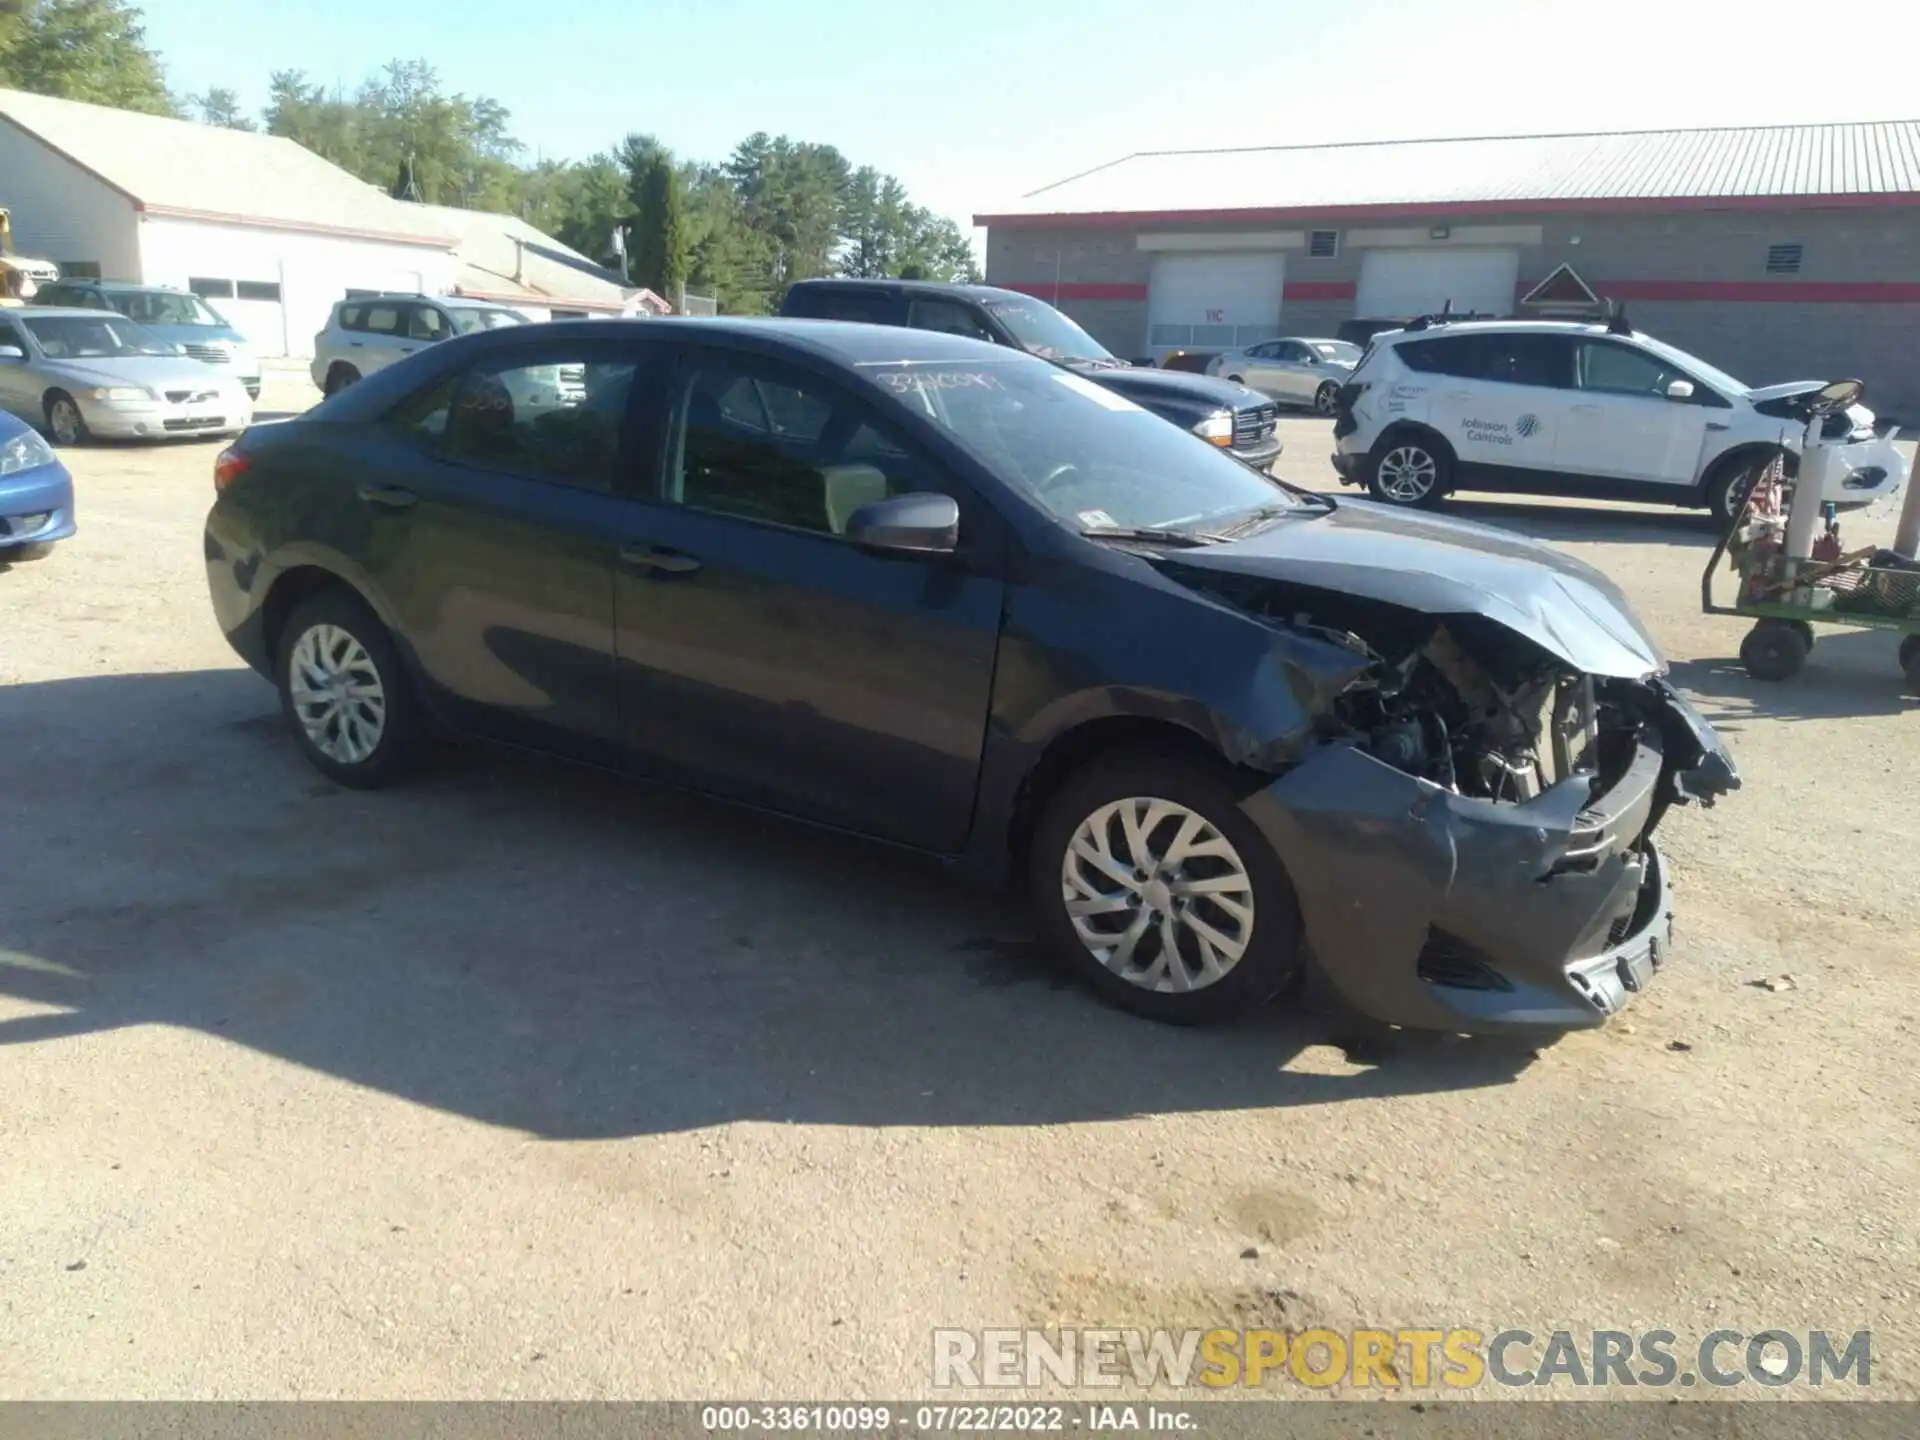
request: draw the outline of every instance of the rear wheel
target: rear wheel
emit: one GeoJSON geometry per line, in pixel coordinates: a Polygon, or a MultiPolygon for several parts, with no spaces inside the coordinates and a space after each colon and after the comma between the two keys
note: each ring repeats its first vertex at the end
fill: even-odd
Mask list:
{"type": "Polygon", "coordinates": [[[324,388],[324,394],[332,395],[358,381],[362,377],[356,368],[343,362],[336,362],[329,370],[324,388]]]}
{"type": "Polygon", "coordinates": [[[1404,507],[1431,506],[1438,503],[1445,490],[1449,472],[1449,458],[1432,442],[1423,437],[1402,434],[1388,437],[1377,445],[1370,459],[1368,487],[1374,498],[1385,503],[1404,507]]]}
{"type": "Polygon", "coordinates": [[[45,403],[47,429],[56,443],[63,446],[72,446],[84,443],[89,437],[88,428],[75,400],[64,392],[56,390],[48,396],[45,403]]]}
{"type": "Polygon", "coordinates": [[[1313,403],[1315,413],[1322,416],[1331,417],[1336,413],[1337,405],[1338,386],[1332,381],[1322,382],[1316,391],[1313,403]]]}
{"type": "Polygon", "coordinates": [[[1278,858],[1242,811],[1227,769],[1143,750],[1100,758],[1069,778],[1046,807],[1032,840],[1029,881],[1045,936],[1101,996],[1125,1009],[1158,1021],[1180,1024],[1212,1022],[1271,1001],[1301,967],[1301,925],[1295,895],[1278,858]]]}
{"type": "Polygon", "coordinates": [[[1763,619],[1755,625],[1742,642],[1740,657],[1750,676],[1756,680],[1778,682],[1794,678],[1803,669],[1811,645],[1794,622],[1763,619]]]}
{"type": "Polygon", "coordinates": [[[1232,383],[1244,384],[1244,379],[1242,375],[1238,374],[1232,374],[1227,377],[1232,383]]]}
{"type": "Polygon", "coordinates": [[[417,740],[418,718],[414,698],[397,650],[383,625],[357,596],[338,588],[322,590],[301,602],[289,617],[280,638],[275,674],[284,712],[308,760],[328,778],[354,788],[374,788],[398,777],[411,757],[417,740]]]}

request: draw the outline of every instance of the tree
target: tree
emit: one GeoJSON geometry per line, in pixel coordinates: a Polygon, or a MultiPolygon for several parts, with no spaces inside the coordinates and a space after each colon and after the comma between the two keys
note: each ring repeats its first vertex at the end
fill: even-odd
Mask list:
{"type": "Polygon", "coordinates": [[[226,87],[211,87],[204,94],[188,96],[186,104],[202,122],[209,125],[246,131],[255,130],[255,124],[243,112],[236,92],[226,87]]]}
{"type": "Polygon", "coordinates": [[[687,269],[685,238],[681,221],[681,185],[671,160],[664,153],[654,158],[641,184],[635,216],[632,252],[634,281],[676,304],[683,290],[687,269]]]}
{"type": "Polygon", "coordinates": [[[13,6],[12,25],[0,27],[8,42],[0,53],[0,84],[41,94],[162,115],[175,115],[180,110],[166,89],[159,56],[147,46],[137,10],[123,0],[26,0],[13,6]]]}

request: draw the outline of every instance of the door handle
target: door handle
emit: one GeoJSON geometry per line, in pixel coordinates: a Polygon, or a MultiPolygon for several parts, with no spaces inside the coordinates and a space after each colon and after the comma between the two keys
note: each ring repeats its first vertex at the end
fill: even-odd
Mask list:
{"type": "Polygon", "coordinates": [[[649,569],[661,575],[679,575],[695,573],[702,568],[703,562],[695,556],[667,547],[637,542],[620,546],[619,557],[623,563],[649,569]]]}
{"type": "Polygon", "coordinates": [[[405,509],[415,504],[419,498],[416,493],[402,487],[377,485],[363,482],[357,489],[358,497],[367,504],[386,509],[405,509]]]}

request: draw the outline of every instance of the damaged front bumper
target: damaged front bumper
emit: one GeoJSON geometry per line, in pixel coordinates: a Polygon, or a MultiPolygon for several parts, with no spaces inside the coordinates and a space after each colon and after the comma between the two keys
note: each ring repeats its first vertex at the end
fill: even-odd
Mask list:
{"type": "Polygon", "coordinates": [[[1740,783],[1731,761],[1703,720],[1662,682],[1651,682],[1664,705],[1660,731],[1643,735],[1632,758],[1601,795],[1585,777],[1570,778],[1522,804],[1468,798],[1392,767],[1358,748],[1330,745],[1245,801],[1246,812],[1275,848],[1293,879],[1313,960],[1346,1001],[1377,1020],[1408,1027],[1466,1032],[1590,1028],[1602,1024],[1648,982],[1670,954],[1671,890],[1651,832],[1668,805],[1722,794],[1740,783]]]}

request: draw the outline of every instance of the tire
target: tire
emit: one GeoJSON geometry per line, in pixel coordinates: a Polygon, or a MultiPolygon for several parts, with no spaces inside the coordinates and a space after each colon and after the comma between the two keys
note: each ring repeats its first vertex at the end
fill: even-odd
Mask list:
{"type": "Polygon", "coordinates": [[[75,401],[66,392],[55,390],[46,397],[44,406],[47,431],[57,445],[74,446],[84,444],[91,438],[86,422],[75,401]]]}
{"type": "Polygon", "coordinates": [[[1338,386],[1330,381],[1322,383],[1316,391],[1313,401],[1313,409],[1316,414],[1323,417],[1331,417],[1335,415],[1337,407],[1338,386]]]}
{"type": "Polygon", "coordinates": [[[1802,620],[1793,620],[1785,622],[1794,628],[1801,636],[1809,652],[1815,643],[1816,633],[1809,622],[1802,620]]]}
{"type": "Polygon", "coordinates": [[[329,369],[323,393],[330,396],[357,382],[362,377],[356,368],[344,362],[336,362],[329,369]]]}
{"type": "Polygon", "coordinates": [[[1242,375],[1234,374],[1227,377],[1230,382],[1244,385],[1244,379],[1242,375]]]}
{"type": "Polygon", "coordinates": [[[1407,508],[1436,506],[1446,492],[1450,479],[1451,459],[1442,446],[1424,436],[1404,433],[1385,437],[1377,443],[1369,459],[1367,470],[1367,487],[1374,499],[1386,504],[1407,508]]]}
{"type": "Polygon", "coordinates": [[[1102,998],[1137,1015],[1170,1024],[1209,1024],[1273,1001],[1301,971],[1303,944],[1297,900],[1280,861],[1241,810],[1227,768],[1143,750],[1099,757],[1069,777],[1046,805],[1030,845],[1029,885],[1045,939],[1102,998]],[[1165,868],[1183,837],[1193,846],[1171,870],[1185,879],[1141,881],[1130,854],[1125,813],[1142,822],[1143,853],[1165,868]],[[1078,858],[1074,841],[1103,835],[1111,868],[1101,869],[1078,858]],[[1095,946],[1101,936],[1120,941],[1131,932],[1137,944],[1123,960],[1119,943],[1095,946]],[[1179,885],[1208,883],[1208,892],[1180,895],[1179,885]],[[1070,901],[1099,907],[1077,917],[1067,909],[1070,901]],[[1171,964],[1164,942],[1175,939],[1171,964]],[[1209,950],[1216,975],[1206,975],[1209,950]]]}
{"type": "Polygon", "coordinates": [[[1755,483],[1773,463],[1773,456],[1737,458],[1716,468],[1705,492],[1706,504],[1716,523],[1723,530],[1729,529],[1755,483]]]}
{"type": "Polygon", "coordinates": [[[352,788],[376,788],[402,776],[418,748],[419,716],[409,677],[389,633],[363,601],[344,588],[328,588],[301,601],[288,618],[279,637],[275,675],[284,714],[307,760],[331,780],[352,788]],[[344,690],[345,684],[370,685],[374,693],[344,690]],[[296,665],[307,684],[296,690],[296,665]]]}
{"type": "Polygon", "coordinates": [[[1920,634],[1912,634],[1904,637],[1900,644],[1898,657],[1900,665],[1911,688],[1920,693],[1920,634]]]}
{"type": "Polygon", "coordinates": [[[1758,622],[1743,640],[1740,651],[1740,659],[1752,679],[1769,682],[1780,682],[1792,679],[1803,670],[1810,646],[1794,622],[1763,620],[1758,622]]]}

